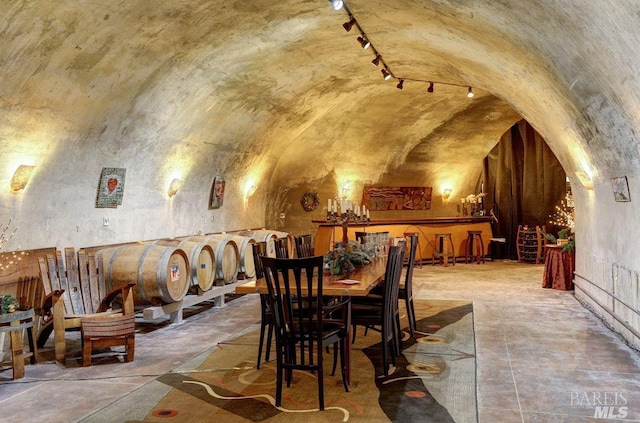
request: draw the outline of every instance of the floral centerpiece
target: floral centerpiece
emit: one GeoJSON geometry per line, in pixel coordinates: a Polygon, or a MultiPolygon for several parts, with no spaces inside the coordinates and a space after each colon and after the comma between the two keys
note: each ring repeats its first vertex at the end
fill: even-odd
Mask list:
{"type": "Polygon", "coordinates": [[[356,266],[358,266],[370,263],[372,255],[370,251],[366,251],[366,248],[359,242],[351,240],[346,243],[340,242],[335,244],[333,251],[329,251],[324,258],[324,262],[330,274],[335,275],[347,273],[354,270],[356,266]]]}

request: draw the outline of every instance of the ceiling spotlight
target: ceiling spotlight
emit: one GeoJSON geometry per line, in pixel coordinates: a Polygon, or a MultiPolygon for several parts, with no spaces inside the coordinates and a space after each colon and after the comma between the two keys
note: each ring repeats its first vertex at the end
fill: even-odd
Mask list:
{"type": "Polygon", "coordinates": [[[333,8],[337,11],[341,9],[343,9],[342,8],[344,4],[342,0],[329,0],[331,3],[333,8]]]}
{"type": "Polygon", "coordinates": [[[376,54],[376,56],[372,61],[371,63],[375,66],[378,66],[382,58],[381,57],[379,54],[376,54]]]}
{"type": "Polygon", "coordinates": [[[467,96],[469,98],[473,98],[474,96],[474,94],[472,90],[472,87],[468,87],[468,91],[467,96]]]}
{"type": "Polygon", "coordinates": [[[385,68],[381,70],[381,71],[385,80],[387,80],[391,78],[391,75],[389,71],[385,68]]]}
{"type": "Polygon", "coordinates": [[[433,93],[434,91],[434,83],[430,81],[429,82],[429,86],[427,90],[429,93],[433,93]]]}
{"type": "Polygon", "coordinates": [[[404,80],[400,78],[398,81],[397,88],[401,90],[403,89],[403,86],[404,80]]]}
{"type": "Polygon", "coordinates": [[[350,16],[350,20],[349,21],[344,23],[343,26],[346,31],[349,32],[356,23],[356,19],[352,16],[350,16]]]}
{"type": "Polygon", "coordinates": [[[363,35],[358,37],[357,39],[358,41],[361,45],[363,49],[365,49],[369,48],[371,44],[364,34],[363,35]]]}

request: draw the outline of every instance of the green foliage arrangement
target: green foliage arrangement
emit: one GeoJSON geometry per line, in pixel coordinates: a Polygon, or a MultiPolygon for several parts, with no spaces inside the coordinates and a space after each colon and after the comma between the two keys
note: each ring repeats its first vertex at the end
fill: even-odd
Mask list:
{"type": "Polygon", "coordinates": [[[329,273],[332,275],[344,274],[353,271],[357,265],[358,266],[370,263],[372,257],[371,252],[366,251],[364,246],[360,243],[356,241],[350,241],[346,244],[341,242],[334,245],[334,250],[327,253],[324,258],[324,262],[328,267],[329,273]]]}
{"type": "Polygon", "coordinates": [[[0,310],[1,314],[11,313],[19,310],[19,305],[16,298],[11,295],[0,295],[0,310]]]}
{"type": "Polygon", "coordinates": [[[557,237],[550,233],[545,233],[544,235],[547,240],[553,244],[556,244],[558,239],[564,239],[569,240],[565,243],[561,245],[563,245],[562,251],[568,253],[572,252],[575,248],[575,240],[571,237],[569,228],[563,228],[558,232],[557,237]]]}

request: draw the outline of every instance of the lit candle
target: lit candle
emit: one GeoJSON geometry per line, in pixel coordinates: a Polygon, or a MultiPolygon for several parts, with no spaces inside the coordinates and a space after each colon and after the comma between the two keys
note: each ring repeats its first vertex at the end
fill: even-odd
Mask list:
{"type": "Polygon", "coordinates": [[[460,199],[462,204],[466,203],[465,202],[465,198],[462,198],[460,199]]]}
{"type": "Polygon", "coordinates": [[[367,210],[367,218],[368,220],[370,216],[369,215],[369,210],[367,210]]]}
{"type": "Polygon", "coordinates": [[[365,216],[366,216],[366,206],[364,205],[362,205],[362,215],[365,216]]]}
{"type": "Polygon", "coordinates": [[[328,200],[328,206],[327,210],[330,212],[332,208],[332,201],[330,197],[328,200]]]}

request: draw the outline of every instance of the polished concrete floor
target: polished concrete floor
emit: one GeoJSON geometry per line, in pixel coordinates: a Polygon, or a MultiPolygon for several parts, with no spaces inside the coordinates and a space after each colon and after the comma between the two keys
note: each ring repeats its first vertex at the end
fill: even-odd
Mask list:
{"type": "MultiPolygon", "coordinates": [[[[505,261],[480,264],[459,264],[447,267],[427,265],[414,271],[415,297],[423,299],[473,300],[477,356],[477,377],[478,413],[480,423],[537,422],[582,422],[608,420],[640,421],[640,353],[631,349],[576,300],[571,292],[541,289],[542,266],[505,261]]],[[[42,354],[38,365],[26,365],[26,378],[10,382],[11,370],[0,370],[0,421],[23,422],[37,421],[60,422],[92,421],[91,414],[233,335],[256,325],[259,320],[259,302],[256,295],[248,295],[229,302],[222,308],[207,306],[189,313],[181,325],[137,323],[135,362],[122,364],[112,355],[98,358],[92,367],[80,368],[80,345],[72,342],[68,349],[70,357],[65,367],[52,362],[51,338],[42,354]]]]}

